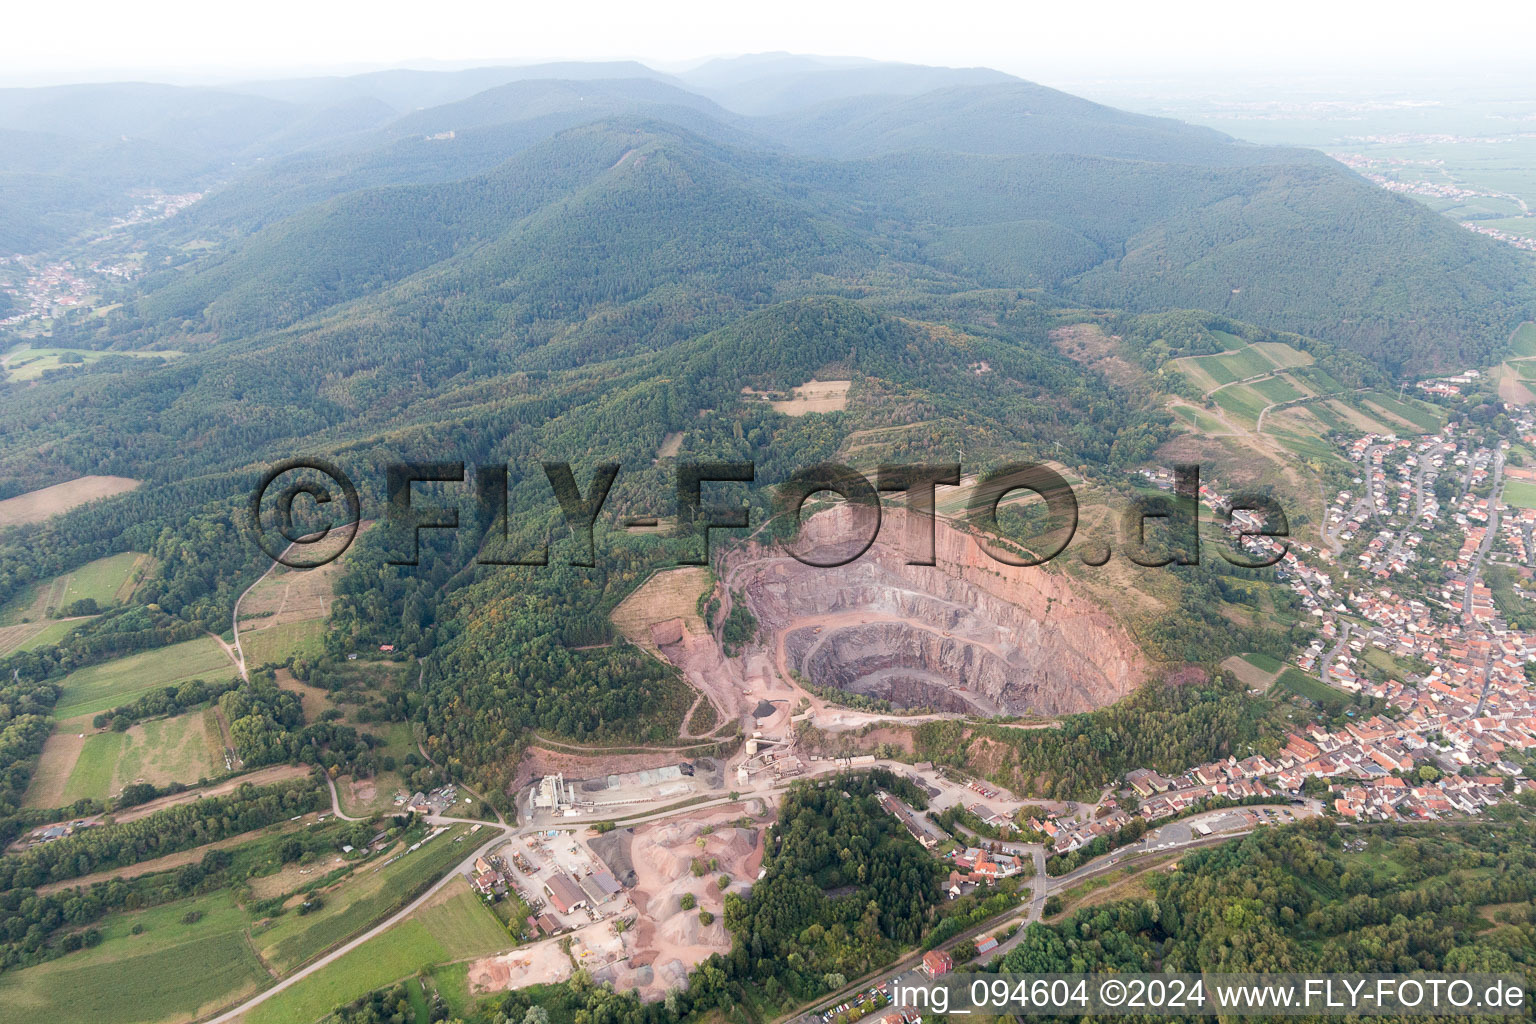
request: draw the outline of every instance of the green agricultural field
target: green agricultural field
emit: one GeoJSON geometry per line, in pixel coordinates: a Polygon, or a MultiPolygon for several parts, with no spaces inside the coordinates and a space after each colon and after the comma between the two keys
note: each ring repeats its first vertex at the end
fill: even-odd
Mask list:
{"type": "Polygon", "coordinates": [[[1536,323],[1528,322],[1521,325],[1514,333],[1511,339],[1511,349],[1516,355],[1526,357],[1536,356],[1536,323]]]}
{"type": "Polygon", "coordinates": [[[1199,379],[1208,382],[1207,386],[1227,384],[1239,379],[1239,376],[1224,363],[1219,355],[1192,357],[1177,361],[1178,365],[1187,372],[1192,370],[1199,379]]]}
{"type": "Polygon", "coordinates": [[[1504,503],[1517,508],[1536,509],[1536,483],[1514,480],[1506,480],[1503,485],[1502,496],[1504,503]]]}
{"type": "Polygon", "coordinates": [[[231,678],[235,673],[234,667],[217,642],[211,636],[133,655],[75,671],[61,681],[63,692],[54,710],[54,717],[58,719],[102,712],[123,704],[155,688],[177,684],[195,678],[210,680],[231,678]]]}
{"type": "Polygon", "coordinates": [[[464,960],[435,967],[429,973],[430,978],[447,1005],[451,1014],[458,1017],[466,1017],[473,1001],[471,997],[468,976],[470,964],[464,960]]]}
{"type": "Polygon", "coordinates": [[[81,366],[96,362],[107,356],[173,359],[183,354],[177,351],[143,352],[104,351],[48,347],[24,347],[10,353],[7,363],[7,379],[14,381],[36,380],[46,372],[70,365],[81,366]]]}
{"type": "Polygon", "coordinates": [[[1255,342],[1250,347],[1263,355],[1277,366],[1283,368],[1306,366],[1314,362],[1313,356],[1282,342],[1255,342]]]}
{"type": "Polygon", "coordinates": [[[38,621],[58,615],[61,609],[78,600],[90,598],[103,608],[124,603],[131,594],[138,577],[137,568],[150,562],[149,557],[129,551],[93,561],[51,580],[30,586],[0,608],[0,627],[38,621]]]}
{"type": "Polygon", "coordinates": [[[1266,419],[1265,433],[1276,438],[1285,449],[1299,456],[1315,459],[1322,462],[1340,458],[1338,450],[1314,435],[1305,435],[1282,429],[1272,429],[1266,419]]]}
{"type": "Polygon", "coordinates": [[[24,588],[14,597],[0,606],[0,627],[20,624],[24,622],[36,621],[46,616],[46,596],[43,592],[44,584],[33,584],[24,588]]]}
{"type": "Polygon", "coordinates": [[[384,741],[384,745],[379,748],[379,754],[393,756],[398,760],[402,760],[408,755],[416,751],[417,747],[411,724],[403,722],[377,722],[357,725],[360,730],[372,733],[384,741]]]}
{"type": "Polygon", "coordinates": [[[453,892],[445,901],[424,908],[415,915],[442,943],[452,959],[481,955],[509,948],[515,944],[509,933],[478,894],[473,891],[466,880],[460,879],[447,886],[453,892]]]}
{"type": "Polygon", "coordinates": [[[1217,375],[1224,377],[1229,376],[1223,368],[1213,363],[1208,367],[1199,361],[1203,359],[1212,359],[1212,356],[1190,356],[1172,360],[1167,365],[1182,374],[1192,385],[1204,393],[1231,380],[1218,379],[1217,375]]]}
{"type": "Polygon", "coordinates": [[[1223,411],[1244,421],[1251,425],[1256,422],[1261,411],[1270,403],[1248,385],[1236,385],[1221,389],[1213,393],[1211,397],[1223,411]]]}
{"type": "MultiPolygon", "coordinates": [[[[1536,218],[1516,215],[1495,219],[1486,219],[1481,221],[1480,225],[1527,238],[1536,238],[1536,218]]],[[[1518,206],[1514,209],[1518,213],[1518,206]]]]}
{"type": "Polygon", "coordinates": [[[1281,673],[1276,682],[1276,686],[1318,703],[1329,709],[1336,709],[1348,703],[1351,697],[1342,691],[1329,687],[1320,680],[1302,672],[1293,666],[1289,666],[1281,673]]]}
{"type": "Polygon", "coordinates": [[[16,651],[29,651],[58,642],[80,622],[70,620],[63,621],[30,623],[24,625],[0,626],[0,658],[16,651]]]}
{"type": "Polygon", "coordinates": [[[1325,403],[1320,401],[1308,403],[1305,407],[1307,412],[1322,423],[1325,429],[1330,432],[1339,432],[1354,433],[1358,432],[1342,417],[1325,403]]]}
{"type": "Polygon", "coordinates": [[[335,946],[406,904],[429,883],[442,875],[473,849],[474,838],[459,844],[453,840],[468,833],[468,826],[457,826],[382,870],[371,865],[363,868],[333,893],[325,893],[323,908],[303,917],[293,913],[276,919],[268,929],[253,935],[253,942],[266,962],[278,969],[288,971],[335,946]]]}
{"type": "Polygon", "coordinates": [[[108,732],[93,734],[87,739],[66,782],[64,803],[68,804],[85,797],[103,800],[112,795],[112,784],[118,760],[127,741],[126,734],[108,732]]]}
{"type": "Polygon", "coordinates": [[[111,915],[99,924],[105,940],[99,945],[37,966],[0,973],[0,1018],[9,1021],[47,1021],[51,1024],[127,1024],[189,1021],[256,991],[271,980],[245,942],[242,931],[249,918],[225,891],[173,903],[143,911],[111,915]],[[202,915],[194,924],[183,923],[190,910],[202,915]],[[134,925],[142,925],[142,934],[132,935],[134,925]]]}
{"type": "Polygon", "coordinates": [[[1190,406],[1177,405],[1170,408],[1179,420],[1193,427],[1201,433],[1208,435],[1221,433],[1225,429],[1220,422],[1206,412],[1190,406]]]}
{"type": "Polygon", "coordinates": [[[254,1008],[243,1017],[244,1024],[305,1024],[322,1019],[336,1007],[416,973],[423,968],[450,959],[446,949],[418,920],[411,919],[393,928],[254,1008]]]}
{"type": "Polygon", "coordinates": [[[1310,369],[1313,357],[1279,341],[1246,345],[1239,338],[1219,332],[1212,332],[1235,346],[1233,350],[1216,354],[1184,357],[1173,361],[1172,365],[1203,391],[1209,391],[1221,386],[1277,370],[1298,367],[1310,369]]]}
{"type": "Polygon", "coordinates": [[[1333,394],[1346,390],[1338,381],[1319,367],[1313,366],[1306,366],[1293,371],[1290,375],[1319,394],[1333,394]]]}
{"type": "Polygon", "coordinates": [[[324,1017],[335,1007],[432,966],[469,957],[485,955],[509,948],[514,944],[507,932],[462,880],[450,884],[459,891],[445,902],[427,908],[252,1010],[244,1019],[246,1024],[306,1024],[324,1017]]]}
{"type": "Polygon", "coordinates": [[[324,653],[325,621],[314,619],[272,626],[254,631],[241,630],[241,644],[248,665],[254,667],[266,664],[278,664],[286,662],[290,657],[318,657],[324,653]]]}
{"type": "Polygon", "coordinates": [[[1410,422],[1423,433],[1436,433],[1444,426],[1445,414],[1439,408],[1428,403],[1413,399],[1399,400],[1396,396],[1378,392],[1368,392],[1360,397],[1371,405],[1410,422]]]}
{"type": "Polygon", "coordinates": [[[209,711],[204,710],[138,724],[125,732],[101,732],[89,736],[66,784],[64,802],[69,803],[85,798],[104,800],[132,782],[144,781],[162,786],[173,781],[190,784],[222,773],[222,739],[209,711]]]}
{"type": "Polygon", "coordinates": [[[1272,403],[1287,402],[1304,396],[1305,393],[1296,388],[1290,381],[1279,375],[1254,382],[1250,387],[1272,403]]]}
{"type": "MultiPolygon", "coordinates": [[[[246,936],[253,920],[226,889],[208,895],[139,911],[112,914],[99,922],[102,944],[34,967],[0,973],[0,1022],[46,1020],[53,1024],[177,1024],[203,1017],[272,983],[246,936]],[[184,921],[190,912],[198,916],[192,924],[184,921]]],[[[292,991],[262,1005],[260,1020],[309,1021],[322,1017],[337,1004],[430,966],[510,948],[516,943],[463,880],[457,880],[430,905],[364,947],[294,988],[309,995],[291,1004],[292,991]],[[308,999],[332,990],[347,992],[309,1013],[308,999]],[[302,1004],[301,1016],[285,1015],[285,1008],[302,1004]]],[[[330,943],[340,942],[408,900],[421,886],[445,873],[485,835],[454,844],[453,839],[468,832],[461,825],[375,875],[371,864],[360,869],[386,897],[366,901],[376,913],[330,943]]],[[[279,833],[236,850],[237,863],[249,858],[270,860],[279,833]]],[[[304,923],[310,919],[289,912],[277,921],[304,923]]]]}
{"type": "Polygon", "coordinates": [[[1241,656],[1243,660],[1261,671],[1273,673],[1280,670],[1283,664],[1280,660],[1271,655],[1260,652],[1253,652],[1241,656]]]}
{"type": "Polygon", "coordinates": [[[1251,346],[1247,346],[1234,352],[1226,353],[1211,358],[1218,360],[1233,375],[1233,379],[1244,379],[1273,370],[1277,367],[1266,355],[1251,346]]]}
{"type": "Polygon", "coordinates": [[[61,609],[77,601],[89,598],[104,608],[125,602],[132,592],[136,583],[137,569],[151,560],[147,557],[130,551],[91,562],[68,574],[65,587],[56,607],[61,609]]]}

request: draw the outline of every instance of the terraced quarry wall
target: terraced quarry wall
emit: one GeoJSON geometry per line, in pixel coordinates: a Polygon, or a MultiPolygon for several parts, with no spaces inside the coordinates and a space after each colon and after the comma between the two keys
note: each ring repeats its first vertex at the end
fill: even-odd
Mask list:
{"type": "MultiPolygon", "coordinates": [[[[813,684],[878,697],[904,707],[924,706],[983,715],[1078,712],[1109,704],[1131,692],[1147,678],[1147,661],[1128,632],[1093,601],[1075,592],[1069,578],[1044,568],[1021,568],[994,562],[967,534],[941,521],[937,525],[936,566],[907,566],[908,551],[900,542],[906,528],[905,512],[887,512],[879,540],[858,560],[837,568],[809,567],[782,553],[760,548],[733,553],[726,568],[758,619],[783,671],[794,671],[813,684]]],[[[807,536],[839,536],[847,516],[837,510],[820,514],[806,524],[807,536]]]]}

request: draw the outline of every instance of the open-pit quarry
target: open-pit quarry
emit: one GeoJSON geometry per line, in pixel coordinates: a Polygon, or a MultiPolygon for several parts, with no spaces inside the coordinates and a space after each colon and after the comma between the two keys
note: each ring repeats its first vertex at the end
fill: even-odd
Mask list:
{"type": "MultiPolygon", "coordinates": [[[[935,566],[908,565],[910,516],[899,510],[887,513],[877,541],[857,560],[834,568],[811,567],[776,549],[751,545],[727,554],[721,569],[730,591],[745,600],[761,626],[759,638],[782,676],[792,672],[810,684],[885,700],[896,706],[979,715],[1059,715],[1105,706],[1130,693],[1147,678],[1147,662],[1129,633],[1091,599],[1076,592],[1067,576],[1045,567],[1016,567],[993,560],[969,534],[939,519],[936,524],[935,566]]],[[[817,514],[802,526],[802,538],[824,549],[856,531],[845,506],[817,514]]]]}

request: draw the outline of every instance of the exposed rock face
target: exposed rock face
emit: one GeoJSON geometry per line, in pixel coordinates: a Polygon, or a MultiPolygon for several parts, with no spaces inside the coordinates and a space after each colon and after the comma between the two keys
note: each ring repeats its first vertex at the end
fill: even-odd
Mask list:
{"type": "MultiPolygon", "coordinates": [[[[902,707],[924,706],[976,714],[1069,713],[1110,704],[1134,689],[1147,678],[1146,660],[1128,633],[1093,602],[1075,592],[1066,576],[1041,568],[1019,568],[994,561],[966,534],[941,522],[937,525],[936,566],[907,566],[908,551],[901,543],[908,519],[899,512],[887,514],[878,542],[856,561],[836,568],[814,568],[764,548],[735,553],[727,570],[780,651],[784,668],[796,670],[813,683],[886,699],[902,707]]],[[[804,527],[807,537],[837,537],[852,532],[844,510],[819,514],[804,527]]]]}

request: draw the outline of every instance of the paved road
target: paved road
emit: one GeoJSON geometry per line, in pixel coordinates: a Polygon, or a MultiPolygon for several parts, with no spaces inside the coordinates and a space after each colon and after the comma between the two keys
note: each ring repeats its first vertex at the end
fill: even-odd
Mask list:
{"type": "MultiPolygon", "coordinates": [[[[474,860],[516,836],[531,833],[550,826],[529,824],[514,828],[503,823],[491,824],[483,821],[428,814],[426,820],[432,825],[455,824],[478,824],[491,830],[490,837],[408,905],[362,934],[247,1000],[209,1020],[205,1024],[226,1024],[386,931],[420,909],[433,895],[459,875],[470,873],[474,860]]],[[[683,809],[664,810],[626,821],[626,826],[684,813],[694,813],[702,806],[731,802],[727,795],[719,800],[693,805],[683,809]]],[[[782,787],[769,787],[741,795],[739,799],[770,796],[778,789],[787,788],[787,783],[782,787]]],[[[342,814],[334,785],[329,779],[334,813],[347,820],[357,820],[342,814]]]]}
{"type": "Polygon", "coordinates": [[[1324,685],[1331,686],[1329,679],[1334,662],[1339,656],[1347,643],[1352,623],[1342,619],[1337,619],[1340,629],[1338,638],[1335,644],[1326,654],[1321,665],[1320,678],[1324,685]]]}
{"type": "MultiPolygon", "coordinates": [[[[450,871],[405,907],[369,930],[240,1004],[211,1019],[207,1024],[226,1024],[383,933],[421,908],[433,895],[459,875],[469,872],[475,860],[509,838],[513,830],[483,822],[473,822],[490,829],[493,836],[467,856],[450,871]]],[[[453,819],[430,816],[427,821],[437,824],[463,822],[465,819],[453,819]]]]}
{"type": "MultiPolygon", "coordinates": [[[[1364,483],[1364,492],[1344,515],[1340,525],[1358,516],[1362,511],[1371,510],[1374,515],[1373,486],[1373,477],[1375,454],[1385,449],[1381,446],[1370,446],[1366,451],[1362,460],[1363,466],[1362,478],[1364,483]]],[[[1342,553],[1342,544],[1331,530],[1325,519],[1320,531],[1324,540],[1330,545],[1336,558],[1342,553]]]]}
{"type": "MultiPolygon", "coordinates": [[[[1273,804],[1211,812],[1152,830],[1141,842],[1123,847],[1063,875],[1052,878],[1045,876],[1043,847],[1036,860],[1036,883],[1034,891],[1022,914],[1015,907],[961,933],[939,945],[939,949],[948,950],[968,940],[1005,929],[1015,921],[1021,925],[1018,931],[987,956],[989,960],[1002,955],[1023,941],[1028,924],[1041,920],[1045,899],[1099,875],[1122,869],[1128,861],[1159,854],[1179,855],[1199,848],[1216,845],[1250,834],[1253,830],[1248,828],[1201,836],[1196,834],[1191,824],[1194,820],[1219,818],[1220,814],[1266,807],[1282,807],[1299,814],[1303,813],[1292,804],[1273,804]]],[[[876,985],[898,977],[914,969],[921,961],[922,953],[914,953],[880,971],[857,980],[814,1004],[811,1008],[780,1020],[794,1020],[797,1024],[819,1024],[818,1013],[876,985]]],[[[1311,800],[1304,809],[1312,814],[1320,813],[1320,805],[1311,800]]]]}
{"type": "Polygon", "coordinates": [[[1477,550],[1468,571],[1464,588],[1463,611],[1463,620],[1468,623],[1472,622],[1473,589],[1480,573],[1483,561],[1496,539],[1499,523],[1498,505],[1502,490],[1502,474],[1504,466],[1504,454],[1502,450],[1497,450],[1494,457],[1493,482],[1488,503],[1489,513],[1484,537],[1477,550]]]}
{"type": "Polygon", "coordinates": [[[1034,922],[1043,920],[1045,903],[1048,897],[1049,879],[1046,868],[1046,857],[1043,845],[1036,844],[1032,853],[1036,874],[1027,921],[1034,922]]]}
{"type": "MultiPolygon", "coordinates": [[[[1020,914],[1018,906],[960,934],[940,946],[945,949],[1018,920],[1021,926],[1041,920],[1047,896],[1067,889],[1089,877],[1121,867],[1126,860],[1150,853],[1181,851],[1225,841],[1247,832],[1234,832],[1197,838],[1187,824],[1176,822],[1151,832],[1142,842],[1122,848],[1055,879],[1046,876],[1044,847],[1030,843],[1035,872],[1031,895],[1020,914]]],[[[432,824],[478,824],[492,832],[489,838],[409,904],[355,938],[238,1005],[212,1018],[205,1024],[227,1024],[262,1003],[327,966],[409,917],[458,875],[469,873],[476,859],[514,837],[547,828],[547,824],[528,823],[517,827],[430,814],[426,820],[432,824]]],[[[728,795],[680,808],[665,809],[623,820],[626,827],[732,801],[728,795]]],[[[792,779],[780,785],[764,787],[738,795],[737,799],[769,798],[793,783],[792,779]]],[[[880,977],[897,975],[919,963],[920,952],[900,961],[880,977]]],[[[334,812],[343,819],[356,821],[341,812],[335,784],[328,779],[334,812]]],[[[867,988],[871,982],[865,978],[829,999],[838,1000],[849,992],[867,988]]],[[[1022,939],[1023,929],[997,950],[999,954],[1022,939]]],[[[572,820],[562,825],[579,827],[586,822],[572,820]]]]}
{"type": "Polygon", "coordinates": [[[333,781],[328,774],[325,777],[330,793],[333,813],[340,819],[354,822],[367,819],[356,818],[348,815],[341,809],[337,789],[333,781]]]}
{"type": "Polygon", "coordinates": [[[1414,488],[1415,492],[1413,512],[1395,538],[1391,554],[1392,559],[1400,559],[1404,552],[1407,536],[1422,520],[1426,500],[1425,487],[1425,479],[1434,456],[1448,450],[1454,452],[1454,445],[1442,445],[1427,450],[1419,455],[1419,461],[1414,477],[1414,488]]]}

